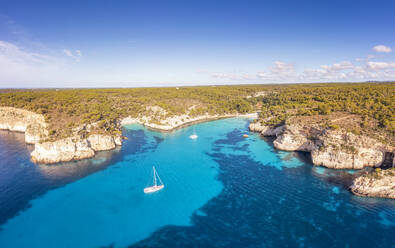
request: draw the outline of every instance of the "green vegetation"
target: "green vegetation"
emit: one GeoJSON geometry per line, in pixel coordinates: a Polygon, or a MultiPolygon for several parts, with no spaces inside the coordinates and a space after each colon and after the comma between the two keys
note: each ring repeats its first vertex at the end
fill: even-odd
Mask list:
{"type": "MultiPolygon", "coordinates": [[[[395,83],[365,83],[353,84],[349,84],[304,84],[272,87],[271,91],[266,97],[262,99],[262,107],[261,118],[264,125],[278,125],[289,121],[292,117],[325,115],[323,116],[331,115],[331,121],[336,120],[336,113],[347,113],[357,115],[362,117],[359,125],[347,131],[359,135],[363,129],[370,131],[385,133],[386,137],[395,135],[395,83]],[[369,124],[369,121],[374,122],[374,124],[369,124]]],[[[337,123],[335,124],[325,120],[320,125],[336,130],[343,126],[337,123]]]]}
{"type": "Polygon", "coordinates": [[[360,134],[360,129],[373,129],[385,132],[393,136],[395,131],[395,119],[394,115],[395,103],[395,83],[370,83],[344,84],[310,84],[276,85],[216,86],[166,88],[94,89],[32,90],[7,90],[0,93],[0,106],[10,106],[25,109],[43,114],[50,125],[51,135],[55,137],[63,137],[68,135],[71,129],[85,123],[98,122],[99,127],[106,132],[117,132],[116,121],[121,118],[129,116],[136,117],[144,115],[155,116],[155,123],[167,117],[188,113],[191,117],[203,114],[217,114],[246,113],[256,111],[261,111],[260,115],[265,124],[277,125],[289,121],[291,117],[310,117],[322,115],[330,116],[321,123],[333,129],[344,128],[340,123],[330,123],[338,112],[354,114],[361,117],[361,121],[357,128],[353,126],[351,130],[356,134],[360,134]],[[152,111],[151,106],[158,106],[165,110],[165,113],[158,114],[152,111]],[[265,91],[266,94],[258,94],[265,91]],[[255,93],[260,96],[254,97],[255,93]]]}
{"type": "Polygon", "coordinates": [[[97,122],[102,131],[112,133],[117,132],[116,121],[127,116],[136,117],[143,115],[148,115],[156,117],[153,121],[157,123],[167,117],[189,113],[192,117],[206,113],[213,114],[247,113],[254,111],[253,107],[256,103],[256,98],[245,98],[265,88],[261,86],[207,86],[202,87],[159,88],[98,89],[28,90],[7,90],[0,93],[0,106],[8,106],[30,110],[44,115],[50,126],[50,135],[54,138],[67,137],[70,133],[72,128],[85,124],[97,122]],[[149,106],[159,106],[166,111],[165,116],[160,116],[150,110],[149,106]]]}
{"type": "Polygon", "coordinates": [[[394,176],[395,174],[395,168],[391,168],[385,169],[384,170],[380,168],[375,168],[375,169],[369,172],[365,172],[367,173],[363,175],[371,179],[381,179],[386,176],[394,176]]]}
{"type": "Polygon", "coordinates": [[[328,84],[290,85],[287,87],[275,87],[270,95],[263,100],[262,110],[262,117],[267,117],[275,115],[280,116],[284,119],[293,115],[327,115],[333,112],[347,112],[377,119],[382,127],[395,127],[394,118],[395,96],[395,83],[382,84],[374,83],[364,84],[328,84]]]}

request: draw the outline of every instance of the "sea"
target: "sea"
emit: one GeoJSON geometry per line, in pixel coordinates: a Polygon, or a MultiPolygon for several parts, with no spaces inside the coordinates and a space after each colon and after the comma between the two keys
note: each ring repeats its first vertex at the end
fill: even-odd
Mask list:
{"type": "Polygon", "coordinates": [[[136,124],[124,126],[123,135],[127,137],[122,146],[112,151],[99,152],[93,159],[50,165],[32,163],[29,155],[33,147],[24,143],[24,134],[0,130],[0,248],[85,247],[274,247],[395,247],[395,200],[358,197],[349,192],[348,188],[357,171],[347,170],[335,170],[313,166],[308,153],[277,151],[273,146],[273,141],[248,132],[249,118],[231,118],[197,124],[170,132],[157,132],[136,124]],[[143,189],[152,184],[154,165],[165,186],[162,190],[151,194],[144,194],[143,189]],[[196,132],[198,138],[193,140],[188,137],[196,132]],[[248,134],[248,139],[242,136],[248,134]]]}

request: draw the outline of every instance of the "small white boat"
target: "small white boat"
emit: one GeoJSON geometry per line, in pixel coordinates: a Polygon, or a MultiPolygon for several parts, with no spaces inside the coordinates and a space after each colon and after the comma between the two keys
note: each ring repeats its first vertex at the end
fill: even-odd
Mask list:
{"type": "Polygon", "coordinates": [[[192,130],[194,130],[192,135],[189,136],[190,139],[197,139],[198,137],[198,135],[196,135],[195,128],[192,130]]]}
{"type": "Polygon", "coordinates": [[[188,137],[191,139],[196,139],[199,137],[195,134],[193,134],[188,137]]]}
{"type": "Polygon", "coordinates": [[[154,185],[149,187],[144,188],[144,193],[152,193],[160,190],[164,188],[164,185],[157,172],[156,171],[155,167],[153,165],[153,173],[154,185]],[[159,179],[159,183],[158,185],[158,181],[159,179]]]}

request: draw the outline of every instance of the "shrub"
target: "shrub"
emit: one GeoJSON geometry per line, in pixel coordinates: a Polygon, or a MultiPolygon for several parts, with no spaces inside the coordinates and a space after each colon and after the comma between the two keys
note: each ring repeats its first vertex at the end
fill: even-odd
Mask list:
{"type": "Polygon", "coordinates": [[[333,130],[337,130],[341,127],[339,125],[335,124],[331,124],[329,127],[333,130]]]}

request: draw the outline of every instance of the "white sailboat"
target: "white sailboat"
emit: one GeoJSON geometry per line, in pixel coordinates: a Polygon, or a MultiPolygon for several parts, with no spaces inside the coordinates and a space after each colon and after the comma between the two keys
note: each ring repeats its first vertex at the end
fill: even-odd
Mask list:
{"type": "Polygon", "coordinates": [[[192,135],[189,136],[190,139],[197,139],[198,137],[196,134],[195,129],[194,127],[193,131],[194,130],[192,135]]]}
{"type": "Polygon", "coordinates": [[[164,188],[164,185],[157,172],[156,171],[155,167],[153,165],[153,171],[154,185],[149,187],[144,188],[144,193],[152,193],[160,190],[164,188]],[[158,183],[159,180],[159,185],[158,183]]]}

